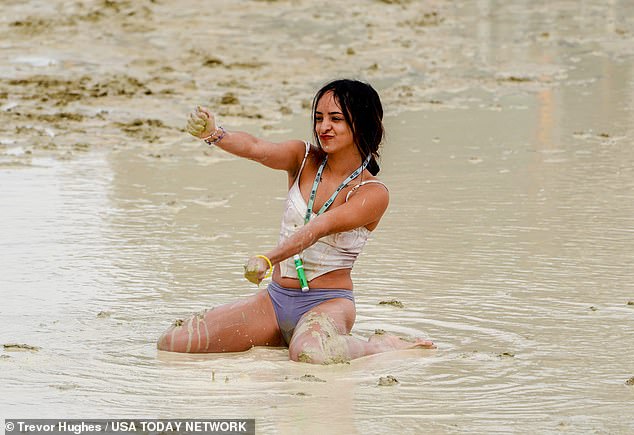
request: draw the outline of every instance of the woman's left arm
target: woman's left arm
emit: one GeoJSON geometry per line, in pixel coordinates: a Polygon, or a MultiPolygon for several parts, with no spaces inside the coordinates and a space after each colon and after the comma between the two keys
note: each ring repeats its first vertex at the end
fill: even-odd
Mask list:
{"type": "MultiPolygon", "coordinates": [[[[305,225],[283,242],[264,255],[271,260],[273,266],[287,259],[311,246],[321,238],[331,234],[347,231],[372,224],[379,221],[387,208],[389,201],[389,195],[386,189],[379,184],[371,183],[360,189],[345,203],[318,216],[305,225]]],[[[268,268],[268,263],[260,257],[251,257],[245,267],[250,271],[257,267],[264,268],[265,273],[268,268]]],[[[262,279],[265,274],[261,273],[262,279]]]]}

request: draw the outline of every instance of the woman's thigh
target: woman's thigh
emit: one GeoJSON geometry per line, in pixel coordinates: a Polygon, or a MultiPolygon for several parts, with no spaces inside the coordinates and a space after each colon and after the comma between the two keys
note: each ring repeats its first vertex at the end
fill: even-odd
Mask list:
{"type": "Polygon", "coordinates": [[[157,345],[159,350],[178,352],[205,353],[220,352],[237,352],[247,350],[254,346],[283,346],[283,341],[278,326],[274,310],[267,291],[263,289],[257,293],[242,300],[224,305],[198,313],[185,320],[177,320],[159,339],[157,345]]]}

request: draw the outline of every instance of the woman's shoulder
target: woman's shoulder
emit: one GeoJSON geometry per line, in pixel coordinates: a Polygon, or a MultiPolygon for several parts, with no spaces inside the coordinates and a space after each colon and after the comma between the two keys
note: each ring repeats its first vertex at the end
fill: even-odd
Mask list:
{"type": "Polygon", "coordinates": [[[385,200],[389,200],[389,190],[387,185],[377,177],[370,174],[364,174],[363,179],[353,186],[346,196],[346,202],[355,195],[360,194],[366,194],[371,195],[374,197],[379,196],[385,198],[385,200]]]}
{"type": "Polygon", "coordinates": [[[316,170],[323,161],[326,155],[326,153],[318,146],[311,143],[312,142],[305,141],[305,151],[306,153],[304,157],[305,165],[311,168],[311,171],[316,170]]]}
{"type": "Polygon", "coordinates": [[[387,184],[382,180],[376,176],[371,174],[366,170],[363,175],[363,177],[355,187],[359,188],[359,187],[368,185],[375,186],[381,188],[387,192],[389,191],[387,184]]]}

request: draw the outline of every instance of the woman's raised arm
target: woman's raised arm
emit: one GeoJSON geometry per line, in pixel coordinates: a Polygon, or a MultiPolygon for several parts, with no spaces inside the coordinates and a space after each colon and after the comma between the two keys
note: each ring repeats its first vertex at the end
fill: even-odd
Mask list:
{"type": "Polygon", "coordinates": [[[207,139],[222,149],[237,156],[253,160],[273,169],[284,170],[293,175],[298,171],[305,153],[305,146],[303,142],[298,140],[293,140],[276,143],[263,140],[245,132],[233,131],[227,131],[216,124],[215,117],[207,108],[199,106],[189,116],[186,131],[198,139],[207,139]]]}

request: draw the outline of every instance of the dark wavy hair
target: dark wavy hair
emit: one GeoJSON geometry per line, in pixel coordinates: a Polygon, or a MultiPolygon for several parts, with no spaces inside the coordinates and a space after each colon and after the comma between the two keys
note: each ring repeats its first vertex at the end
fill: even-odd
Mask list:
{"type": "Polygon", "coordinates": [[[316,130],[316,119],[315,114],[318,102],[327,92],[332,92],[343,113],[344,118],[351,129],[355,144],[360,153],[363,160],[369,155],[373,156],[367,168],[372,175],[377,175],[380,170],[377,160],[379,156],[379,147],[384,137],[383,116],[383,110],[379,95],[371,85],[360,81],[347,79],[339,79],[331,82],[322,87],[316,94],[313,100],[312,107],[313,132],[316,143],[321,144],[316,130]]]}

